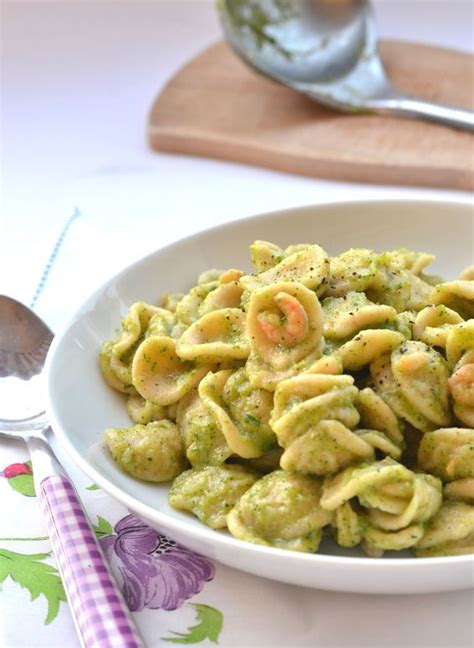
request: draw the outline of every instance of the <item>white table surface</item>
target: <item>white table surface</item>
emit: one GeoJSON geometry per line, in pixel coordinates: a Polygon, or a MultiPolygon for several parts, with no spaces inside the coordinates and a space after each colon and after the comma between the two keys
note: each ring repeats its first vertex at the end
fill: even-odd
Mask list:
{"type": "MultiPolygon", "coordinates": [[[[473,196],[463,192],[367,186],[310,179],[224,162],[150,152],[144,137],[147,112],[159,88],[188,59],[221,36],[213,5],[206,0],[105,1],[69,0],[45,2],[38,0],[4,0],[1,9],[1,139],[2,155],[1,182],[0,290],[29,303],[54,242],[76,205],[84,216],[75,233],[88,252],[71,257],[70,272],[82,277],[71,292],[60,276],[51,275],[49,289],[56,299],[38,300],[38,312],[57,330],[69,317],[76,306],[95,286],[132,259],[192,231],[251,214],[294,205],[365,197],[409,197],[469,199],[473,196]]],[[[319,615],[314,632],[314,645],[338,647],[384,646],[465,648],[474,642],[472,592],[403,597],[377,597],[320,593],[318,609],[307,609],[306,590],[293,589],[307,615],[319,615]]],[[[474,5],[471,0],[380,0],[375,3],[380,34],[469,50],[473,49],[474,5]]],[[[261,645],[265,627],[256,629],[254,646],[261,645]]],[[[294,646],[290,635],[282,638],[282,645],[294,646]]]]}

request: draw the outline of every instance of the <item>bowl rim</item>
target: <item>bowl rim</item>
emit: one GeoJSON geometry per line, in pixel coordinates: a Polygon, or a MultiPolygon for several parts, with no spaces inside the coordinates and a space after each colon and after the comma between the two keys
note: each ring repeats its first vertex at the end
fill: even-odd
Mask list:
{"type": "Polygon", "coordinates": [[[269,556],[306,563],[334,565],[365,569],[369,566],[373,569],[408,566],[420,570],[436,565],[449,566],[474,564],[474,555],[468,554],[452,556],[383,558],[331,555],[327,554],[295,552],[246,542],[203,526],[190,526],[186,521],[174,518],[141,501],[114,484],[89,463],[88,459],[80,454],[62,426],[57,415],[53,396],[52,371],[60,345],[72,326],[77,323],[104,292],[114,283],[142,264],[146,264],[154,257],[172,249],[179,244],[206,237],[209,233],[220,232],[268,217],[283,217],[314,210],[319,211],[334,207],[348,209],[353,205],[368,204],[372,206],[394,204],[408,208],[415,208],[421,205],[451,208],[455,206],[471,210],[474,229],[474,203],[462,197],[436,199],[419,197],[407,198],[379,198],[371,199],[357,197],[353,199],[332,200],[328,202],[312,203],[249,215],[200,230],[159,247],[129,264],[106,280],[81,303],[55,336],[47,354],[44,370],[47,385],[46,410],[54,435],[78,468],[108,494],[147,521],[153,520],[157,525],[163,524],[167,526],[171,535],[175,531],[181,535],[190,533],[202,542],[210,538],[221,547],[255,555],[269,556]]]}

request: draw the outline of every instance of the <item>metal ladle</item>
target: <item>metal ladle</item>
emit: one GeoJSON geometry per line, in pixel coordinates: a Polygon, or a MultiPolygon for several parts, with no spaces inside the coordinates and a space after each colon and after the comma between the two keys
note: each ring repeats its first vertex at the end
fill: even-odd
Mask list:
{"type": "Polygon", "coordinates": [[[375,22],[369,2],[365,0],[218,0],[219,13],[226,37],[233,50],[249,65],[261,73],[294,89],[321,103],[346,112],[369,112],[421,118],[474,132],[474,112],[429,102],[406,94],[391,84],[386,74],[378,50],[375,22]]]}

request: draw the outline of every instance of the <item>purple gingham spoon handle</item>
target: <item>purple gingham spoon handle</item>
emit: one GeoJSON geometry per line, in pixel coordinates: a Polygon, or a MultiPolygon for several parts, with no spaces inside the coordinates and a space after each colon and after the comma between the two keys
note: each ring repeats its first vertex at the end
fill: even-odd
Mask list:
{"type": "Polygon", "coordinates": [[[40,484],[39,499],[44,515],[54,554],[56,558],[75,623],[83,645],[87,648],[143,648],[144,644],[137,632],[128,609],[112,577],[95,535],[91,527],[75,489],[68,477],[62,473],[43,478],[40,484]]]}

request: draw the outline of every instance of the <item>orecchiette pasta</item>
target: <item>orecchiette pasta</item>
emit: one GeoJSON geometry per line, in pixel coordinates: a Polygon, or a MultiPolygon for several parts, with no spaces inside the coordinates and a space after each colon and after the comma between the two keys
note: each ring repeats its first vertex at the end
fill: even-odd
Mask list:
{"type": "Polygon", "coordinates": [[[418,311],[430,303],[432,286],[411,271],[406,269],[404,261],[392,253],[388,252],[377,256],[377,271],[374,279],[367,289],[367,297],[377,303],[382,303],[392,306],[399,312],[410,310],[418,311]]]}
{"type": "Polygon", "coordinates": [[[336,511],[340,506],[347,505],[353,498],[357,498],[361,509],[360,516],[364,523],[357,526],[351,513],[345,508],[338,526],[338,532],[346,533],[347,517],[351,526],[358,529],[357,533],[370,553],[376,555],[386,550],[397,550],[415,546],[423,534],[423,524],[433,517],[440,507],[442,502],[441,482],[437,478],[427,474],[414,473],[392,459],[388,458],[383,461],[347,468],[335,476],[325,478],[320,506],[329,511],[336,511]]]}
{"type": "Polygon", "coordinates": [[[472,265],[468,267],[460,274],[459,279],[464,280],[469,280],[473,281],[474,279],[474,265],[472,265]]]}
{"type": "Polygon", "coordinates": [[[168,481],[178,476],[187,466],[180,433],[176,425],[166,419],[155,422],[151,422],[146,425],[138,424],[130,428],[108,428],[105,433],[105,441],[115,461],[129,474],[141,480],[155,482],[168,481]]]}
{"type": "Polygon", "coordinates": [[[463,317],[468,318],[474,317],[474,280],[469,280],[459,279],[454,281],[439,284],[433,288],[431,298],[432,303],[437,304],[442,304],[447,305],[454,310],[460,313],[463,317]]]}
{"type": "Polygon", "coordinates": [[[445,347],[448,333],[451,327],[464,321],[462,317],[456,312],[443,305],[436,306],[432,305],[425,308],[417,314],[413,328],[414,339],[422,341],[428,345],[439,347],[445,347]]]}
{"type": "Polygon", "coordinates": [[[393,411],[378,394],[368,387],[358,392],[356,400],[356,406],[360,415],[360,422],[366,428],[381,432],[400,448],[404,446],[403,424],[393,411]]]}
{"type": "Polygon", "coordinates": [[[101,369],[106,380],[115,389],[125,392],[133,392],[131,364],[138,344],[145,336],[146,331],[154,315],[162,313],[164,309],[141,302],[137,302],[131,306],[128,315],[122,320],[122,332],[117,338],[104,343],[99,356],[101,369]]]}
{"type": "Polygon", "coordinates": [[[197,365],[188,361],[182,361],[176,352],[176,343],[173,338],[158,336],[152,336],[146,338],[138,347],[135,353],[132,364],[132,382],[137,392],[145,399],[159,405],[168,405],[177,401],[197,385],[210,369],[210,365],[197,365]]]}
{"type": "Polygon", "coordinates": [[[210,465],[221,465],[232,455],[232,451],[228,445],[223,433],[215,423],[213,418],[200,397],[197,390],[192,390],[179,403],[176,420],[181,433],[187,458],[191,465],[195,468],[200,468],[210,465]]]}
{"type": "Polygon", "coordinates": [[[133,394],[128,398],[127,405],[127,410],[130,417],[134,423],[146,424],[150,422],[168,418],[168,412],[167,408],[163,406],[144,399],[138,394],[133,394]]]}
{"type": "Polygon", "coordinates": [[[448,482],[464,478],[474,478],[474,429],[450,428],[445,428],[428,433],[424,435],[419,446],[418,459],[420,467],[424,470],[431,473],[448,482]]]}
{"type": "Polygon", "coordinates": [[[207,313],[187,328],[177,342],[176,351],[180,358],[200,362],[223,362],[233,359],[246,359],[249,354],[249,347],[244,328],[245,318],[244,312],[237,308],[224,308],[207,313]]]}
{"type": "Polygon", "coordinates": [[[246,321],[246,326],[250,349],[250,353],[247,363],[247,372],[252,383],[260,388],[274,389],[279,381],[290,376],[307,367],[321,356],[323,347],[322,326],[322,311],[318,298],[314,292],[297,282],[278,282],[252,292],[248,307],[246,321]]]}
{"type": "Polygon", "coordinates": [[[170,504],[176,508],[191,512],[203,522],[214,529],[223,528],[227,526],[226,516],[237,503],[245,492],[257,481],[257,475],[240,466],[234,465],[207,466],[199,470],[194,469],[183,472],[175,479],[169,494],[170,504]]]}
{"type": "Polygon", "coordinates": [[[321,540],[322,530],[332,519],[332,514],[320,507],[321,482],[313,478],[281,470],[277,470],[257,481],[241,498],[227,516],[227,524],[232,534],[239,539],[276,547],[297,551],[316,551],[321,540]]]}
{"type": "Polygon", "coordinates": [[[232,451],[239,456],[245,458],[252,458],[259,457],[276,445],[276,437],[269,424],[270,413],[273,403],[273,398],[271,393],[259,388],[255,388],[250,384],[244,368],[234,372],[227,370],[223,370],[216,373],[209,373],[199,386],[199,394],[204,405],[211,414],[216,426],[222,433],[232,451]]]}
{"type": "Polygon", "coordinates": [[[420,342],[409,341],[404,343],[391,353],[380,357],[372,363],[371,368],[374,389],[396,414],[416,428],[425,432],[450,423],[451,419],[448,400],[448,383],[449,373],[445,360],[437,351],[420,342]]]}
{"type": "Polygon", "coordinates": [[[435,556],[469,554],[474,553],[474,507],[461,502],[448,502],[444,504],[437,514],[429,523],[423,535],[415,546],[415,552],[417,556],[435,556]]]}
{"type": "Polygon", "coordinates": [[[326,252],[318,245],[300,245],[291,246],[284,251],[277,252],[269,248],[254,248],[253,253],[254,264],[258,272],[257,279],[263,284],[272,284],[278,282],[290,282],[295,281],[319,293],[324,291],[328,282],[329,266],[329,258],[326,252]],[[276,263],[269,262],[267,249],[270,253],[270,258],[274,259],[276,263]],[[264,269],[265,263],[264,259],[268,259],[268,269],[264,269]],[[258,271],[259,266],[263,271],[258,271]]]}
{"type": "Polygon", "coordinates": [[[371,285],[375,278],[377,273],[377,255],[373,250],[365,249],[351,249],[338,256],[330,258],[330,272],[328,284],[328,288],[326,292],[326,296],[342,296],[351,291],[364,291],[371,285]]]}
{"type": "Polygon", "coordinates": [[[322,303],[324,318],[324,333],[326,338],[333,342],[333,353],[335,357],[339,358],[344,369],[351,371],[360,370],[381,355],[398,347],[405,339],[403,334],[397,330],[399,319],[396,310],[389,306],[375,304],[368,300],[364,293],[350,292],[340,298],[334,297],[326,298],[322,303]]]}
{"type": "Polygon", "coordinates": [[[474,553],[474,265],[450,282],[424,273],[434,256],[402,248],[384,252],[356,247],[331,257],[317,244],[280,245],[256,240],[250,248],[253,272],[234,268],[204,271],[186,294],[170,292],[161,299],[161,306],[140,302],[132,304],[119,332],[100,349],[99,363],[106,382],[123,395],[133,427],[106,429],[104,442],[116,463],[131,476],[149,482],[173,481],[169,494],[169,503],[214,529],[226,528],[236,539],[297,551],[317,551],[325,527],[342,547],[360,547],[371,557],[380,557],[386,551],[410,550],[419,557],[474,553]]]}

